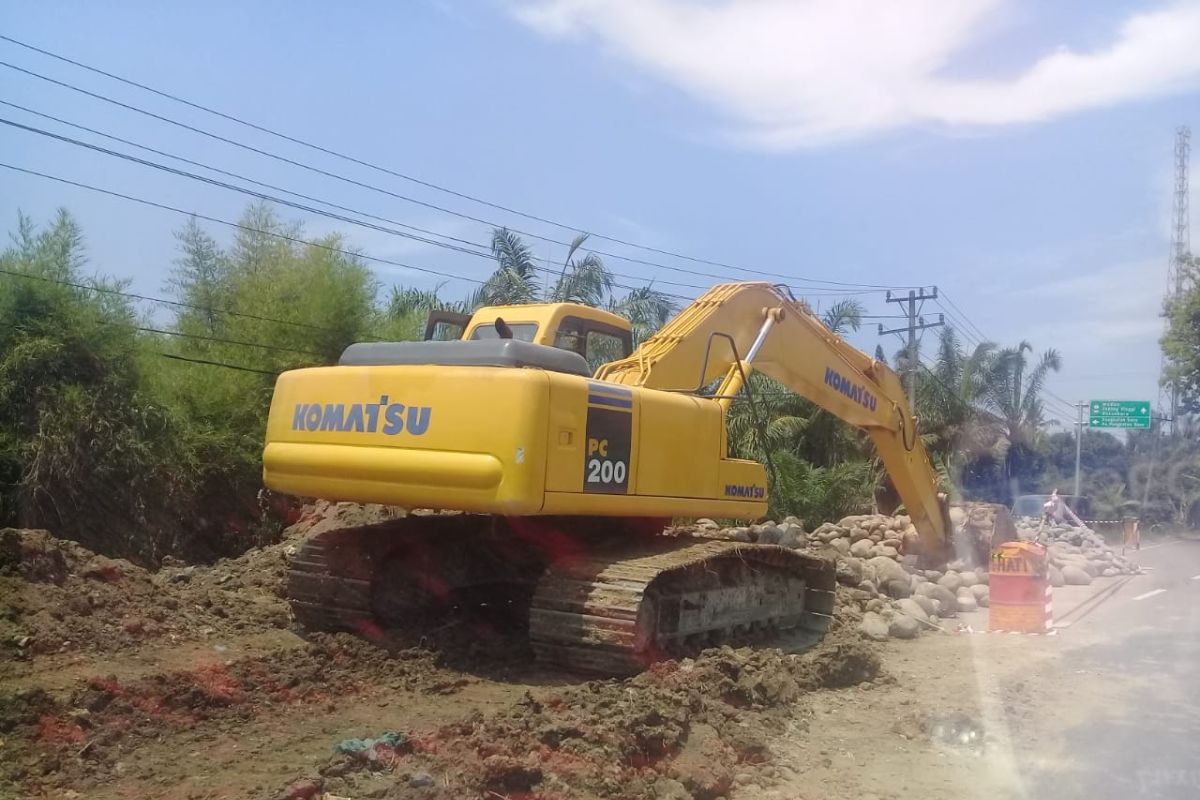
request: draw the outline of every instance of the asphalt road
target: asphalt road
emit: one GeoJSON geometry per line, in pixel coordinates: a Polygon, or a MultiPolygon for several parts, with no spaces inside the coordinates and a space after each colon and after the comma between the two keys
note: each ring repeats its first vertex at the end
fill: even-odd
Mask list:
{"type": "Polygon", "coordinates": [[[1056,764],[1046,767],[1031,759],[1017,759],[1030,764],[1023,777],[1029,798],[1071,797],[1127,800],[1134,798],[1200,798],[1200,541],[1184,540],[1150,546],[1134,554],[1135,560],[1150,571],[1125,581],[1101,580],[1088,587],[1067,587],[1056,591],[1054,601],[1061,655],[1038,678],[1047,705],[1042,720],[1061,718],[1061,744],[1056,764]],[[1054,708],[1055,685],[1090,683],[1092,701],[1081,715],[1076,709],[1054,708]],[[1089,603],[1088,599],[1107,590],[1111,593],[1089,603]]]}

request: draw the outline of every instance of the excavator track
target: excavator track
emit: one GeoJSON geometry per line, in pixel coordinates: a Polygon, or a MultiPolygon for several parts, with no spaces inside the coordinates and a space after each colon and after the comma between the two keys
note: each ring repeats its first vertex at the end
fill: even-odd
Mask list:
{"type": "Polygon", "coordinates": [[[576,671],[620,675],[636,673],[654,661],[691,653],[703,647],[799,628],[820,634],[829,629],[834,607],[835,573],[834,563],[777,546],[657,537],[634,548],[624,547],[588,558],[552,564],[539,583],[530,608],[530,641],[538,659],[576,671]]]}
{"type": "MultiPolygon", "coordinates": [[[[296,621],[308,630],[348,630],[373,639],[388,625],[414,623],[424,612],[459,608],[468,592],[493,584],[517,590],[501,596],[521,598],[519,615],[528,614],[529,641],[537,660],[576,671],[617,676],[635,673],[654,661],[680,656],[720,643],[747,641],[777,632],[799,628],[822,634],[829,627],[834,603],[835,575],[833,563],[781,547],[665,536],[630,538],[616,520],[576,519],[573,536],[542,535],[554,527],[484,515],[433,514],[323,532],[301,544],[288,572],[288,591],[296,621]]],[[[498,592],[482,592],[494,604],[498,592]]]]}
{"type": "Polygon", "coordinates": [[[498,517],[469,514],[412,514],[407,517],[366,526],[350,527],[322,532],[302,543],[290,564],[286,586],[295,620],[307,630],[345,630],[370,635],[385,626],[412,622],[415,615],[442,609],[461,601],[464,589],[492,584],[527,585],[531,591],[543,564],[527,545],[497,531],[498,517]]]}

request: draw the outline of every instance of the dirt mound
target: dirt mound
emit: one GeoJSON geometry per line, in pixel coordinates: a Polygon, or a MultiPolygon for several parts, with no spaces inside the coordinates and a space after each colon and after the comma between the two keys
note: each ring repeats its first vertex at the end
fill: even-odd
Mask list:
{"type": "Polygon", "coordinates": [[[43,530],[0,529],[0,664],[50,653],[119,651],[152,639],[199,639],[220,633],[289,625],[288,609],[281,595],[287,545],[273,545],[209,567],[170,566],[153,573],[128,561],[101,556],[74,542],[60,539],[43,530]]]}
{"type": "Polygon", "coordinates": [[[6,783],[31,791],[78,785],[110,773],[117,762],[141,745],[177,730],[204,724],[240,723],[285,706],[298,706],[333,712],[340,702],[383,686],[398,692],[445,693],[461,686],[460,677],[436,666],[434,653],[417,649],[389,652],[347,635],[319,635],[305,648],[125,681],[102,674],[86,679],[70,696],[56,699],[37,689],[0,696],[0,733],[6,740],[4,767],[0,769],[0,794],[6,783]]]}
{"type": "Polygon", "coordinates": [[[100,555],[73,541],[56,538],[45,530],[0,529],[0,664],[48,654],[114,652],[160,638],[170,642],[204,639],[216,635],[287,627],[292,623],[285,592],[287,563],[300,539],[331,528],[372,523],[404,515],[403,511],[389,506],[319,502],[304,507],[297,522],[284,531],[282,541],[207,565],[190,565],[168,556],[156,572],[129,562],[100,555]]]}
{"type": "MultiPolygon", "coordinates": [[[[549,675],[549,685],[524,684],[534,666],[521,634],[482,617],[385,633],[374,643],[348,635],[313,635],[307,645],[294,641],[269,652],[180,669],[181,661],[155,672],[96,673],[48,692],[38,689],[0,693],[0,732],[5,754],[0,783],[33,795],[100,787],[124,770],[125,780],[157,780],[166,763],[157,751],[163,741],[224,739],[296,714],[334,721],[344,707],[370,708],[370,729],[329,736],[329,758],[311,762],[322,741],[296,765],[283,756],[276,778],[298,768],[296,792],[324,791],[336,796],[710,798],[729,794],[734,776],[770,763],[776,736],[805,719],[808,693],[874,680],[880,675],[874,646],[860,639],[855,611],[839,611],[833,630],[814,651],[796,655],[769,648],[716,648],[691,659],[660,663],[634,678],[580,683],[549,675]],[[477,692],[492,702],[429,718],[410,712],[477,692]],[[391,710],[395,694],[406,701],[391,710]],[[376,737],[342,741],[343,735],[376,737]]],[[[5,652],[31,662],[26,668],[52,669],[61,653],[80,653],[79,663],[116,663],[148,642],[214,641],[224,636],[290,624],[283,593],[287,564],[299,538],[329,526],[378,521],[395,511],[324,503],[300,520],[279,543],[205,566],[168,561],[156,572],[100,555],[41,531],[6,530],[0,533],[0,623],[5,652]]]]}
{"type": "Polygon", "coordinates": [[[283,534],[284,540],[293,540],[344,527],[365,526],[404,517],[408,514],[403,508],[378,504],[363,504],[348,502],[335,502],[318,500],[304,506],[297,521],[286,529],[283,534]]]}
{"type": "Polygon", "coordinates": [[[407,730],[401,717],[388,735],[405,746],[388,750],[386,757],[340,754],[292,786],[317,786],[333,795],[351,796],[368,781],[389,797],[450,797],[481,796],[653,798],[678,784],[679,797],[714,798],[729,792],[734,776],[772,759],[771,740],[782,731],[807,692],[871,681],[880,675],[879,657],[873,648],[848,633],[799,656],[777,650],[724,647],[706,651],[696,658],[658,663],[646,672],[624,681],[593,681],[555,692],[528,692],[520,702],[493,714],[477,713],[461,721],[429,731],[407,730]]]}

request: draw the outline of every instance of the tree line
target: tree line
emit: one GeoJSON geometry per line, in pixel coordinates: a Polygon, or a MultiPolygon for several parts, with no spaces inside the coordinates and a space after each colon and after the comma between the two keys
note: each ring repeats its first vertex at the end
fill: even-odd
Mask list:
{"type": "MultiPolygon", "coordinates": [[[[277,537],[285,511],[261,486],[261,447],[274,376],[290,368],[334,363],[344,348],[355,341],[419,339],[430,310],[543,301],[574,301],[608,309],[632,321],[636,342],[648,337],[680,309],[676,299],[653,286],[619,287],[602,259],[587,249],[587,235],[576,236],[562,264],[540,264],[521,237],[503,228],[492,231],[493,273],[473,291],[459,297],[409,286],[386,287],[338,233],[307,239],[300,224],[280,218],[269,205],[247,207],[233,240],[222,244],[193,219],[176,232],[178,251],[158,299],[138,298],[124,282],[99,275],[88,263],[83,231],[65,210],[40,227],[22,215],[0,259],[0,524],[47,528],[104,552],[152,564],[168,554],[201,560],[232,554],[277,537]]],[[[1073,436],[1048,422],[1042,400],[1045,380],[1062,365],[1053,349],[1036,355],[1028,342],[1005,348],[987,342],[967,352],[952,329],[944,330],[931,367],[916,366],[916,403],[922,434],[947,489],[957,495],[1007,502],[1015,493],[1065,488],[1074,461],[1073,436]]],[[[731,452],[770,464],[772,514],[797,514],[813,525],[887,502],[886,479],[866,437],[764,376],[752,374],[746,396],[734,404],[728,418],[731,452]]],[[[1182,425],[1172,437],[1136,432],[1126,440],[1087,430],[1083,441],[1085,490],[1114,512],[1138,509],[1144,519],[1189,521],[1200,490],[1196,429],[1182,425]]],[[[865,309],[856,300],[844,300],[821,315],[827,327],[845,333],[860,327],[865,309]]],[[[1200,373],[1200,343],[1192,343],[1193,372],[1182,354],[1171,363],[1184,375],[1200,373]]],[[[1186,309],[1168,309],[1187,324],[1200,318],[1200,298],[1186,309]]],[[[895,369],[907,370],[909,355],[901,351],[891,359],[895,369]]]]}
{"type": "Polygon", "coordinates": [[[128,284],[95,274],[87,262],[83,231],[65,210],[40,228],[21,215],[0,260],[0,525],[43,527],[102,551],[152,563],[169,554],[204,560],[237,552],[276,537],[283,518],[275,498],[261,491],[261,448],[275,375],[288,369],[334,363],[347,345],[359,341],[420,339],[428,311],[441,308],[468,311],[483,305],[567,300],[605,307],[631,320],[636,338],[650,335],[677,310],[669,297],[651,286],[620,290],[598,257],[582,249],[587,236],[577,236],[564,263],[551,270],[539,267],[527,245],[512,232],[497,228],[491,239],[496,268],[486,281],[464,298],[446,298],[440,292],[400,286],[387,288],[338,234],[306,238],[300,224],[280,218],[270,206],[258,204],[245,209],[231,242],[223,245],[193,219],[176,232],[178,252],[161,289],[167,297],[147,303],[128,291],[128,284]]]}

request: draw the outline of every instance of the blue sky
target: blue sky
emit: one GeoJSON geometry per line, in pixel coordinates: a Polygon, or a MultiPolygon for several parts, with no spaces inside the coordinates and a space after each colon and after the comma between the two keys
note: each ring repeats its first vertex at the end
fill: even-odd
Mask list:
{"type": "MultiPolygon", "coordinates": [[[[0,11],[0,33],[406,174],[586,230],[709,260],[792,276],[815,306],[838,297],[804,279],[887,285],[937,285],[985,335],[1006,345],[1023,340],[1062,351],[1065,367],[1050,386],[1063,399],[1156,398],[1160,298],[1166,281],[1173,137],[1176,125],[1200,123],[1200,4],[1005,0],[870,2],[615,0],[410,0],[399,3],[8,3],[0,11]]],[[[483,243],[488,227],[272,161],[0,67],[0,99],[241,174],[412,225],[483,243]]],[[[0,169],[0,215],[10,227],[18,208],[40,220],[65,205],[84,225],[94,270],[131,279],[136,291],[161,295],[181,217],[0,169]]],[[[1,60],[399,194],[562,241],[569,233],[305,150],[0,41],[1,60]]],[[[0,131],[0,160],[222,218],[235,219],[247,198],[4,126],[0,131]]],[[[486,260],[297,212],[311,234],[339,230],[368,254],[477,279],[490,271],[486,260]]],[[[595,248],[664,265],[607,260],[626,285],[646,283],[687,295],[716,279],[670,271],[668,265],[732,279],[755,276],[594,240],[595,248]]],[[[376,264],[380,280],[430,287],[443,279],[376,264]]],[[[0,117],[96,140],[2,105],[0,117]]],[[[880,292],[859,294],[871,315],[895,314],[880,292]]],[[[534,240],[536,255],[559,262],[565,248],[534,240]]],[[[878,341],[872,321],[853,341],[870,352],[878,341]]],[[[456,279],[442,291],[464,294],[471,285],[456,279]]]]}

